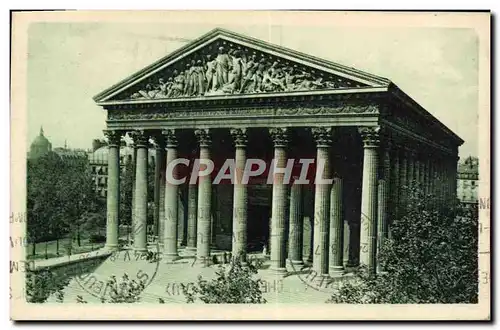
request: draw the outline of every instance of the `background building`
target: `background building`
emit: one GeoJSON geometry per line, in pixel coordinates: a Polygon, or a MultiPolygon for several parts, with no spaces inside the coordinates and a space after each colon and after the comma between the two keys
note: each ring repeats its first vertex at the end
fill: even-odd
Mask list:
{"type": "Polygon", "coordinates": [[[33,159],[37,158],[46,154],[52,151],[52,145],[50,142],[44,135],[43,127],[40,127],[40,131],[39,136],[37,136],[30,146],[30,150],[28,153],[28,158],[33,159]]]}
{"type": "Polygon", "coordinates": [[[470,156],[458,164],[457,192],[457,196],[460,201],[467,204],[474,203],[474,204],[478,202],[478,191],[479,169],[478,171],[479,161],[477,157],[470,156]]]}

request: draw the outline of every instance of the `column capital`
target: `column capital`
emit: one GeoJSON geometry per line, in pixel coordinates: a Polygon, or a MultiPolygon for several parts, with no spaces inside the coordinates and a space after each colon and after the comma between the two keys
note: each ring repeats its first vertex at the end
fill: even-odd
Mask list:
{"type": "Polygon", "coordinates": [[[247,138],[246,128],[230,128],[230,133],[233,138],[236,147],[246,147],[248,141],[247,138]]]}
{"type": "Polygon", "coordinates": [[[152,137],[155,147],[155,149],[164,149],[165,147],[166,141],[165,137],[161,134],[157,133],[159,134],[154,134],[152,137]]]}
{"type": "Polygon", "coordinates": [[[178,146],[177,134],[176,133],[175,129],[164,129],[166,130],[162,130],[162,134],[164,141],[165,139],[166,147],[169,148],[174,148],[178,146]]]}
{"type": "Polygon", "coordinates": [[[378,147],[380,143],[380,130],[381,130],[380,126],[361,126],[363,127],[358,127],[358,131],[361,136],[363,140],[364,146],[366,148],[374,147],[378,147]]]}
{"type": "Polygon", "coordinates": [[[289,140],[289,129],[286,127],[279,127],[275,128],[269,128],[269,135],[270,133],[272,140],[273,138],[274,147],[284,147],[288,144],[289,140]]]}
{"type": "Polygon", "coordinates": [[[332,140],[333,128],[331,127],[311,127],[311,132],[315,141],[317,145],[317,147],[327,147],[331,145],[332,144],[332,140]]]}
{"type": "Polygon", "coordinates": [[[104,130],[103,132],[106,137],[107,137],[109,146],[120,146],[122,134],[122,132],[117,130],[104,130]]]}
{"type": "Polygon", "coordinates": [[[194,132],[195,135],[199,143],[200,147],[209,147],[211,144],[212,143],[210,131],[209,129],[196,129],[194,132]]]}
{"type": "Polygon", "coordinates": [[[149,139],[149,135],[143,130],[135,130],[129,133],[133,141],[135,147],[147,147],[148,145],[149,139]]]}

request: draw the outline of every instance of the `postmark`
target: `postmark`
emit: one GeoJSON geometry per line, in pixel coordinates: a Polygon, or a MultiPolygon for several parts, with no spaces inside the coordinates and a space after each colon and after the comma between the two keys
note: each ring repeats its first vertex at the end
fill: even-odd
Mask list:
{"type": "MultiPolygon", "coordinates": [[[[141,252],[128,249],[114,251],[101,263],[92,271],[86,271],[75,276],[75,280],[81,289],[104,302],[111,301],[118,287],[123,283],[127,282],[129,286],[138,288],[142,291],[151,284],[157,274],[161,259],[161,253],[158,242],[154,248],[145,252],[141,252]]],[[[99,258],[100,251],[96,251],[92,254],[88,254],[87,258],[99,258]]],[[[85,260],[85,256],[81,260],[85,260]]]]}

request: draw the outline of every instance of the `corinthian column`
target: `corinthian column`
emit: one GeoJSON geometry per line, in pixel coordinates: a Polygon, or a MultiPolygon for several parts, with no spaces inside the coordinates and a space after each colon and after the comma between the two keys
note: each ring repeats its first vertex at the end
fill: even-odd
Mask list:
{"type": "Polygon", "coordinates": [[[243,262],[246,262],[247,236],[247,184],[241,182],[242,179],[246,161],[246,152],[247,138],[246,129],[237,128],[239,129],[231,129],[230,132],[234,140],[236,150],[235,151],[235,172],[233,198],[233,228],[232,251],[233,257],[238,258],[243,262]]]}
{"type": "Polygon", "coordinates": [[[188,219],[187,242],[187,249],[192,251],[196,251],[197,241],[197,202],[198,192],[196,183],[194,184],[188,184],[188,219]]]}
{"type": "MultiPolygon", "coordinates": [[[[200,262],[204,262],[210,257],[211,229],[211,211],[212,189],[212,185],[211,174],[199,176],[198,195],[197,232],[197,258],[200,262]]],[[[198,140],[200,148],[200,161],[204,159],[209,161],[211,158],[210,150],[211,142],[211,137],[208,129],[198,129],[194,131],[198,140]]]]}
{"type": "Polygon", "coordinates": [[[360,240],[361,244],[360,251],[360,264],[365,265],[371,273],[376,273],[377,231],[377,180],[378,158],[379,134],[379,127],[360,127],[359,131],[363,139],[364,145],[364,151],[362,183],[361,227],[360,240]]]}
{"type": "Polygon", "coordinates": [[[337,273],[343,272],[344,268],[343,265],[344,227],[343,204],[342,198],[343,190],[343,180],[337,176],[334,180],[331,190],[330,224],[330,244],[329,267],[329,272],[331,276],[337,273]]]}
{"type": "Polygon", "coordinates": [[[148,186],[147,179],[148,157],[148,135],[143,131],[135,131],[133,134],[134,143],[137,149],[136,164],[135,189],[135,220],[133,225],[134,241],[134,250],[140,252],[147,252],[147,194],[148,186]]]}
{"type": "Polygon", "coordinates": [[[394,147],[393,158],[391,174],[390,187],[390,197],[392,201],[391,206],[390,218],[388,225],[388,235],[390,238],[391,232],[390,227],[394,220],[399,217],[399,211],[400,207],[399,203],[400,197],[400,155],[399,151],[395,145],[394,147]]]}
{"type": "Polygon", "coordinates": [[[313,261],[313,268],[320,278],[327,277],[329,273],[329,243],[330,221],[330,198],[331,180],[330,176],[331,170],[329,153],[332,142],[332,127],[316,127],[311,130],[316,143],[317,149],[315,184],[314,216],[313,261]]]}
{"type": "MultiPolygon", "coordinates": [[[[270,246],[271,250],[271,271],[279,275],[286,275],[286,257],[285,253],[286,249],[285,242],[287,207],[287,197],[288,191],[287,186],[284,182],[284,173],[273,173],[274,177],[273,183],[272,200],[271,231],[271,242],[270,246]]],[[[271,128],[269,131],[274,143],[274,160],[276,168],[285,168],[287,161],[287,154],[286,149],[288,142],[288,128],[271,128]]]]}
{"type": "Polygon", "coordinates": [[[119,156],[120,150],[121,132],[108,130],[104,132],[108,139],[108,170],[107,193],[107,215],[106,238],[106,248],[110,250],[118,250],[119,246],[118,242],[119,209],[120,193],[119,189],[120,183],[120,158],[119,156]]]}
{"type": "Polygon", "coordinates": [[[165,198],[164,202],[165,206],[165,217],[164,240],[164,249],[163,254],[165,261],[170,262],[177,260],[179,258],[177,246],[178,208],[178,183],[170,182],[169,177],[176,179],[178,179],[178,166],[172,167],[171,163],[175,161],[178,157],[178,150],[177,152],[178,142],[176,136],[175,130],[164,130],[162,133],[166,141],[167,155],[166,163],[167,167],[166,172],[165,198]]]}
{"type": "Polygon", "coordinates": [[[407,206],[408,179],[408,152],[403,146],[400,153],[400,172],[399,170],[400,177],[399,182],[400,180],[400,185],[399,213],[399,218],[405,213],[407,206]]]}
{"type": "Polygon", "coordinates": [[[164,207],[164,200],[161,199],[161,190],[162,182],[164,179],[164,173],[162,173],[162,165],[164,162],[165,147],[165,143],[164,139],[162,135],[159,134],[152,137],[155,143],[155,169],[154,192],[154,219],[153,234],[158,237],[158,244],[164,240],[160,236],[162,224],[163,221],[162,212],[164,217],[164,211],[160,210],[164,207]]]}
{"type": "Polygon", "coordinates": [[[408,149],[407,155],[408,159],[407,166],[407,184],[408,188],[413,187],[415,179],[415,154],[413,150],[412,149],[408,149]]]}
{"type": "Polygon", "coordinates": [[[289,226],[288,251],[289,251],[288,256],[289,262],[293,265],[299,265],[303,264],[303,223],[304,219],[303,208],[303,201],[302,197],[303,193],[302,185],[294,182],[291,187],[290,198],[289,226]]]}
{"type": "Polygon", "coordinates": [[[388,228],[389,208],[389,204],[393,205],[389,202],[390,190],[391,168],[391,164],[390,151],[391,145],[388,140],[383,151],[383,162],[381,167],[381,171],[382,177],[378,182],[378,227],[377,244],[378,248],[377,255],[379,255],[382,246],[385,241],[388,237],[388,228]]]}

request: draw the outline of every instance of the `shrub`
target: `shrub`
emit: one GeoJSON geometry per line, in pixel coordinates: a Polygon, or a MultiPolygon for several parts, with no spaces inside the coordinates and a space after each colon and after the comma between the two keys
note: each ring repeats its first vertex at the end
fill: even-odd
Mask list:
{"type": "Polygon", "coordinates": [[[446,209],[439,209],[431,196],[425,196],[418,189],[410,189],[407,212],[403,217],[394,221],[391,226],[391,239],[387,240],[381,248],[380,263],[384,272],[377,275],[369,275],[362,269],[354,274],[352,280],[333,284],[334,292],[328,302],[337,303],[477,303],[478,295],[477,233],[478,227],[478,217],[476,212],[462,208],[458,205],[452,205],[446,209]]]}
{"type": "Polygon", "coordinates": [[[62,291],[69,283],[70,280],[63,274],[59,274],[48,269],[44,269],[39,271],[28,271],[26,274],[26,292],[27,302],[32,303],[42,303],[46,302],[50,295],[56,293],[56,299],[58,302],[62,302],[64,295],[62,291]]]}
{"type": "Polygon", "coordinates": [[[197,283],[191,283],[188,285],[182,285],[182,289],[188,303],[192,303],[199,299],[205,303],[209,303],[220,304],[224,303],[235,304],[249,304],[266,303],[266,300],[262,297],[262,293],[260,287],[262,280],[253,278],[257,271],[257,267],[251,263],[244,265],[240,262],[239,258],[233,258],[231,262],[227,265],[219,265],[216,274],[216,278],[208,281],[199,276],[197,283]]]}
{"type": "Polygon", "coordinates": [[[137,281],[129,278],[127,274],[124,274],[120,282],[118,282],[115,276],[111,276],[107,284],[110,289],[110,298],[109,303],[132,303],[140,301],[140,294],[144,291],[145,287],[144,281],[137,281]]]}

